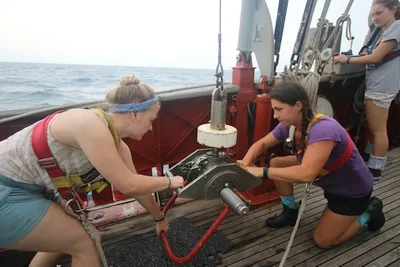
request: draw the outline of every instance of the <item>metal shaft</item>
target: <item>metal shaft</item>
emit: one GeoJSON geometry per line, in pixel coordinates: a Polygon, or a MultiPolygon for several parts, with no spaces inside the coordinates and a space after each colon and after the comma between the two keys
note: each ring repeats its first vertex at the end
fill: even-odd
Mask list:
{"type": "Polygon", "coordinates": [[[237,214],[242,216],[247,214],[249,212],[249,208],[246,204],[240,197],[236,195],[234,191],[229,188],[225,188],[220,191],[220,196],[224,201],[230,208],[231,210],[237,214]]]}

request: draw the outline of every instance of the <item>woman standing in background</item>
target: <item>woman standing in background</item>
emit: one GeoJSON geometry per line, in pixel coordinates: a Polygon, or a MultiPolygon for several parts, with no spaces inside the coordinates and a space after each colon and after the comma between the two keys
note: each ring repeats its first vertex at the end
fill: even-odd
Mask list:
{"type": "Polygon", "coordinates": [[[369,141],[366,149],[364,153],[364,157],[375,181],[381,180],[381,173],[386,163],[386,155],[388,150],[389,144],[387,132],[387,123],[390,105],[400,90],[400,20],[399,0],[374,0],[371,9],[371,13],[372,21],[376,28],[380,28],[382,31],[380,38],[367,49],[367,53],[361,53],[359,57],[348,57],[344,55],[339,55],[334,58],[335,63],[354,64],[363,64],[367,65],[366,78],[366,90],[364,95],[366,111],[366,116],[368,125],[369,141]]]}

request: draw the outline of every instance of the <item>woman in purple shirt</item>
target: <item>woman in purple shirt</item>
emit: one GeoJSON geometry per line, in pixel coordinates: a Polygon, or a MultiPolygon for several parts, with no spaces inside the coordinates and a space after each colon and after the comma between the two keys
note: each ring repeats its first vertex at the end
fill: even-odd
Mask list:
{"type": "Polygon", "coordinates": [[[295,224],[298,213],[298,205],[295,201],[293,194],[293,183],[312,183],[322,188],[328,203],[322,215],[314,234],[314,239],[317,245],[323,248],[328,248],[341,243],[355,235],[363,225],[367,225],[370,230],[375,231],[381,228],[386,221],[382,211],[383,205],[381,200],[371,196],[373,185],[372,175],[345,129],[334,119],[327,116],[322,117],[310,124],[315,115],[311,109],[306,91],[300,85],[292,83],[282,83],[270,91],[270,96],[274,113],[274,118],[280,122],[274,130],[252,145],[243,159],[236,161],[238,165],[246,169],[257,177],[274,180],[283,205],[283,210],[281,214],[266,221],[267,227],[278,228],[295,224]],[[252,167],[252,162],[260,155],[268,149],[280,143],[289,137],[289,128],[293,125],[296,129],[294,137],[296,147],[295,151],[300,150],[304,152],[282,157],[276,157],[271,160],[269,167],[252,167]],[[342,162],[339,167],[316,179],[321,171],[338,164],[338,160],[342,162]]]}

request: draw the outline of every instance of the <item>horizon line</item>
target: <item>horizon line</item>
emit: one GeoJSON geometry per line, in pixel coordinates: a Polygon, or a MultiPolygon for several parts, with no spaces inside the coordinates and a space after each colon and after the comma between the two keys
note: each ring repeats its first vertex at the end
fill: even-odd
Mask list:
{"type": "Polygon", "coordinates": [[[6,63],[27,64],[45,64],[52,65],[50,64],[59,65],[68,65],[89,66],[98,66],[119,67],[130,67],[151,68],[159,68],[178,69],[182,69],[203,70],[216,70],[213,68],[204,68],[184,67],[177,67],[159,66],[155,66],[135,65],[124,65],[108,64],[104,64],[98,63],[100,64],[86,63],[75,63],[55,62],[41,62],[21,61],[0,61],[0,63],[6,63]]]}

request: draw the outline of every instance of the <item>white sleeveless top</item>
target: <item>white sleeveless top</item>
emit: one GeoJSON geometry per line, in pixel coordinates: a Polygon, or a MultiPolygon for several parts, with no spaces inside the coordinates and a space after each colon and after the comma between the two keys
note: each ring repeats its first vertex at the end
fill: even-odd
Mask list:
{"type": "MultiPolygon", "coordinates": [[[[36,123],[25,128],[6,139],[0,142],[0,174],[14,181],[23,183],[34,184],[45,187],[50,191],[54,191],[55,187],[52,182],[47,172],[38,163],[38,159],[33,150],[31,143],[31,138],[34,126],[38,123],[36,123]]],[[[48,143],[53,156],[65,174],[73,174],[86,175],[89,179],[96,178],[92,182],[102,179],[98,174],[93,178],[93,172],[87,173],[95,169],[85,155],[82,150],[74,147],[62,144],[55,140],[48,128],[47,133],[48,143]]],[[[107,125],[107,121],[103,118],[104,121],[107,125]]],[[[52,125],[50,121],[49,126],[52,125]]]]}

